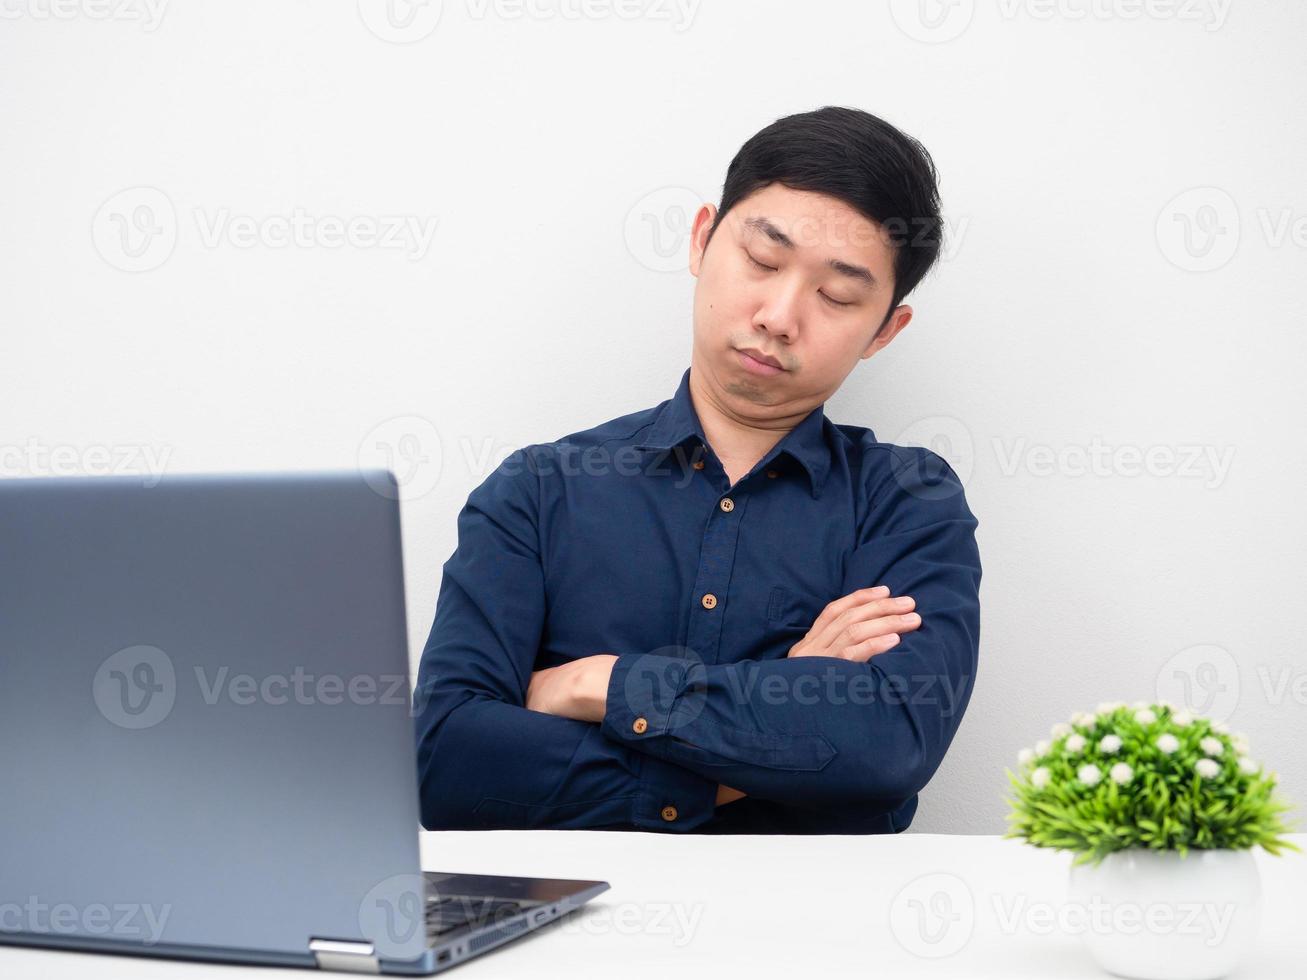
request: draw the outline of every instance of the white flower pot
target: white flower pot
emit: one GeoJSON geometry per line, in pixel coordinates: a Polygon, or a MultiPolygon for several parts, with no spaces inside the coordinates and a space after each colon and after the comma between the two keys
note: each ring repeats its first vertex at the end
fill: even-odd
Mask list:
{"type": "Polygon", "coordinates": [[[1082,924],[1081,935],[1097,964],[1111,974],[1141,980],[1215,980],[1230,973],[1254,940],[1260,921],[1260,878],[1251,850],[1191,850],[1182,858],[1178,852],[1133,848],[1109,854],[1100,865],[1072,865],[1068,898],[1082,924]]]}

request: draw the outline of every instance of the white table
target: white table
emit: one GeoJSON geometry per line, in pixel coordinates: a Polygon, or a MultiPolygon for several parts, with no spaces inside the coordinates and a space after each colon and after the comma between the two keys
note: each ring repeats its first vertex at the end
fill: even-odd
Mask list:
{"type": "MultiPolygon", "coordinates": [[[[1059,929],[1053,914],[1065,899],[1070,856],[995,837],[910,834],[887,836],[710,836],[576,831],[425,832],[422,836],[424,867],[437,870],[608,880],[613,888],[571,917],[455,968],[447,976],[627,980],[635,978],[858,978],[941,977],[990,978],[1102,978],[1073,930],[1059,929]],[[947,914],[932,944],[922,939],[915,900],[947,914]]],[[[1264,892],[1260,945],[1232,978],[1248,980],[1299,980],[1307,962],[1307,853],[1272,857],[1257,850],[1264,892]]],[[[286,980],[297,972],[0,946],[0,978],[108,977],[134,980],[223,979],[237,975],[286,980]]],[[[1296,834],[1292,839],[1307,852],[1307,834],[1296,834]]]]}

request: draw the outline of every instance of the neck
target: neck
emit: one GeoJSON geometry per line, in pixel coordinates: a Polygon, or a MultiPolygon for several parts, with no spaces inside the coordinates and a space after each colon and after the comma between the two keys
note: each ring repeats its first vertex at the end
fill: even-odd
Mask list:
{"type": "Polygon", "coordinates": [[[765,393],[752,384],[733,382],[724,387],[692,358],[689,385],[692,402],[710,446],[719,459],[730,462],[738,469],[748,470],[804,419],[816,406],[767,406],[758,401],[765,393]]]}

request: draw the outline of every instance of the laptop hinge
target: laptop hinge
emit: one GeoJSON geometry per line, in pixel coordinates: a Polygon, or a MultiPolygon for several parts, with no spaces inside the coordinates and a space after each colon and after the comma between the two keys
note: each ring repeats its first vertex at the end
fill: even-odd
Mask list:
{"type": "Polygon", "coordinates": [[[381,973],[373,943],[365,942],[319,939],[310,939],[309,946],[319,969],[374,974],[381,973]]]}

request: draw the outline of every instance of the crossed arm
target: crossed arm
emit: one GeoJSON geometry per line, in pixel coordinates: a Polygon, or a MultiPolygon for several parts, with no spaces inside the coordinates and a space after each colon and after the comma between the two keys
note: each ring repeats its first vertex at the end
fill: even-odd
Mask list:
{"type": "Polygon", "coordinates": [[[801,807],[894,807],[921,790],[941,761],[969,700],[978,656],[980,566],[972,517],[955,474],[935,455],[916,449],[877,488],[845,568],[845,594],[828,606],[785,659],[706,665],[636,651],[598,654],[545,670],[533,670],[545,615],[543,578],[536,546],[537,478],[520,465],[513,476],[497,472],[471,494],[459,518],[459,546],[445,566],[435,621],[423,658],[415,698],[422,819],[426,827],[586,827],[633,824],[644,829],[688,831],[711,819],[714,809],[746,794],[801,807]]]}
{"type": "MultiPolygon", "coordinates": [[[[788,652],[787,656],[831,656],[855,662],[863,662],[896,646],[902,634],[916,629],[921,623],[920,615],[914,611],[915,601],[912,597],[890,597],[888,587],[878,586],[858,591],[829,604],[815,622],[809,633],[788,652]]],[[[526,709],[601,725],[607,712],[607,699],[613,668],[618,658],[611,654],[596,654],[550,668],[533,671],[526,695],[526,709]]],[[[720,806],[747,796],[741,791],[719,783],[715,803],[720,806]]]]}
{"type": "MultiPolygon", "coordinates": [[[[525,707],[530,710],[596,724],[602,723],[606,710],[607,693],[616,656],[611,654],[597,654],[554,667],[534,671],[527,691],[525,707]]],[[[721,806],[744,797],[741,791],[719,784],[717,788],[714,805],[721,806]]]]}

